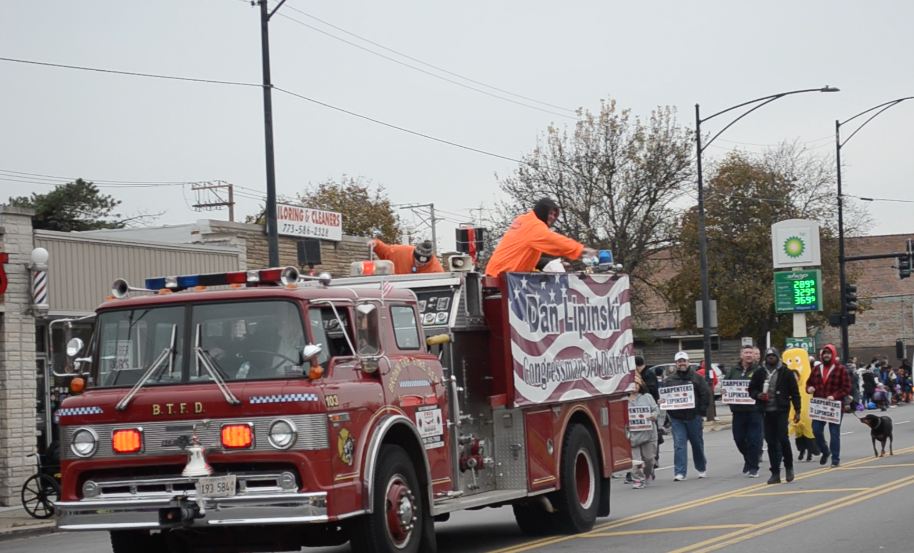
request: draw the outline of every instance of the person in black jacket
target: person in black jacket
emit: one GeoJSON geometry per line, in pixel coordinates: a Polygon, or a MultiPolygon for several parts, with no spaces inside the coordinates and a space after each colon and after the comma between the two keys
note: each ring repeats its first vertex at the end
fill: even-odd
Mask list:
{"type": "Polygon", "coordinates": [[[657,377],[655,371],[647,371],[643,356],[635,356],[636,371],[642,380],[645,391],[653,397],[655,401],[659,401],[659,390],[657,377]]]}
{"type": "Polygon", "coordinates": [[[664,388],[681,386],[688,391],[683,396],[691,395],[694,400],[694,406],[683,408],[672,403],[666,403],[661,398],[660,407],[670,417],[674,442],[674,481],[682,481],[686,479],[688,462],[687,445],[691,443],[693,460],[699,478],[706,477],[706,459],[704,455],[702,417],[708,409],[711,395],[705,379],[700,376],[690,367],[688,354],[681,351],[675,355],[676,369],[665,381],[664,388]]]}
{"type": "Polygon", "coordinates": [[[794,422],[799,422],[802,405],[799,387],[794,372],[788,369],[781,361],[780,351],[773,347],[766,350],[762,369],[754,373],[749,385],[749,396],[756,400],[756,405],[764,418],[764,434],[768,448],[771,476],[767,484],[780,484],[780,468],[782,457],[785,466],[787,483],[794,480],[793,455],[788,434],[789,412],[792,404],[795,413],[794,422]]]}

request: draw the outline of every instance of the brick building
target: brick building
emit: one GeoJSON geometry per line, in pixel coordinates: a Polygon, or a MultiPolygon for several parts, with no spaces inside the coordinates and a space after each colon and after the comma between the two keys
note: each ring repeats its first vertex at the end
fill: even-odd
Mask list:
{"type": "MultiPolygon", "coordinates": [[[[914,279],[899,280],[894,259],[849,262],[848,271],[855,275],[850,281],[858,286],[858,299],[869,304],[869,308],[857,315],[856,324],[848,328],[851,354],[866,362],[874,355],[885,355],[894,361],[896,339],[904,340],[908,359],[914,358],[914,279]]],[[[681,349],[699,355],[702,347],[702,333],[679,328],[678,313],[670,308],[659,294],[648,291],[644,295],[644,303],[634,315],[636,328],[635,347],[637,352],[644,355],[648,364],[671,362],[674,353],[681,349]]],[[[905,252],[908,235],[878,235],[850,238],[846,241],[846,256],[867,254],[905,252]]],[[[720,339],[712,329],[712,349],[714,361],[729,364],[737,362],[741,339],[720,339]]],[[[668,250],[655,255],[649,262],[655,264],[654,280],[660,284],[669,280],[676,272],[674,261],[668,250]]],[[[840,331],[836,328],[808,328],[809,335],[816,337],[819,347],[827,343],[835,344],[840,349],[840,331]]],[[[785,344],[773,344],[780,348],[785,344]]]]}
{"type": "MultiPolygon", "coordinates": [[[[237,247],[243,251],[247,269],[268,268],[268,245],[263,225],[213,220],[199,220],[194,223],[170,226],[96,231],[78,233],[82,235],[133,240],[147,240],[177,244],[227,244],[237,247]]],[[[341,241],[320,240],[322,264],[314,268],[319,271],[328,271],[335,276],[349,276],[350,261],[368,259],[367,238],[343,235],[341,241]]],[[[288,236],[278,236],[280,266],[298,266],[297,245],[301,238],[288,236]]]]}
{"type": "MultiPolygon", "coordinates": [[[[884,259],[848,263],[848,270],[856,271],[856,278],[851,281],[858,286],[857,292],[859,300],[869,302],[869,309],[857,314],[856,324],[849,327],[849,340],[851,355],[856,356],[862,361],[867,361],[874,355],[887,355],[894,366],[896,339],[904,340],[908,360],[914,355],[914,279],[899,279],[894,259],[884,259]]],[[[905,252],[907,239],[912,235],[897,234],[851,238],[846,241],[846,256],[905,252]]],[[[840,344],[840,329],[828,327],[822,330],[821,339],[834,344],[840,344]]]]}
{"type": "Polygon", "coordinates": [[[31,307],[30,275],[27,268],[33,248],[32,221],[33,210],[0,205],[0,270],[4,273],[0,287],[6,290],[0,297],[0,505],[9,505],[19,496],[20,486],[35,469],[26,456],[35,451],[36,385],[35,371],[36,361],[36,320],[31,307]]]}

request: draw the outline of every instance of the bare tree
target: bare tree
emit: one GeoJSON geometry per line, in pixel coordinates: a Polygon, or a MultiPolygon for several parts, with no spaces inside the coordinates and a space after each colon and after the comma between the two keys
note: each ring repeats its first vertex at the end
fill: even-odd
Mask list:
{"type": "Polygon", "coordinates": [[[578,109],[578,120],[573,130],[550,126],[531,154],[525,156],[512,175],[499,181],[500,188],[510,198],[498,206],[495,229],[504,229],[515,216],[532,208],[533,203],[540,197],[550,197],[561,207],[561,213],[554,229],[590,247],[612,250],[616,259],[634,279],[648,284],[654,268],[647,261],[654,254],[669,246],[681,211],[676,202],[693,182],[692,155],[692,131],[677,124],[675,108],[658,107],[645,122],[627,110],[618,110],[615,101],[602,101],[599,114],[578,109]]]}

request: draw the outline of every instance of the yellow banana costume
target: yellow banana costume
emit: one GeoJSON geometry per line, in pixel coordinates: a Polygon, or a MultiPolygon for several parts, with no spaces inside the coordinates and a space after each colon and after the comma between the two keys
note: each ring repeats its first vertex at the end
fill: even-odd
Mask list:
{"type": "MultiPolygon", "coordinates": [[[[799,423],[790,422],[789,434],[797,438],[806,438],[813,439],[811,420],[809,416],[809,406],[811,395],[807,391],[806,383],[811,373],[809,355],[806,350],[798,348],[786,350],[783,354],[782,359],[785,365],[791,370],[796,372],[801,396],[802,411],[799,423]]],[[[793,421],[795,413],[791,405],[790,420],[793,421]]]]}

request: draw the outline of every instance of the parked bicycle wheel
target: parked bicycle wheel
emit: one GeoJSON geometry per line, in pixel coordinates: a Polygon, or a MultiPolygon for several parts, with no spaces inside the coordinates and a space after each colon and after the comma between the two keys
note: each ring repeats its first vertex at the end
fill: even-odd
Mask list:
{"type": "Polygon", "coordinates": [[[29,515],[37,519],[47,519],[54,515],[55,509],[54,505],[59,500],[60,492],[60,488],[57,482],[52,478],[44,474],[35,474],[25,481],[21,490],[21,501],[24,508],[29,515]]]}

